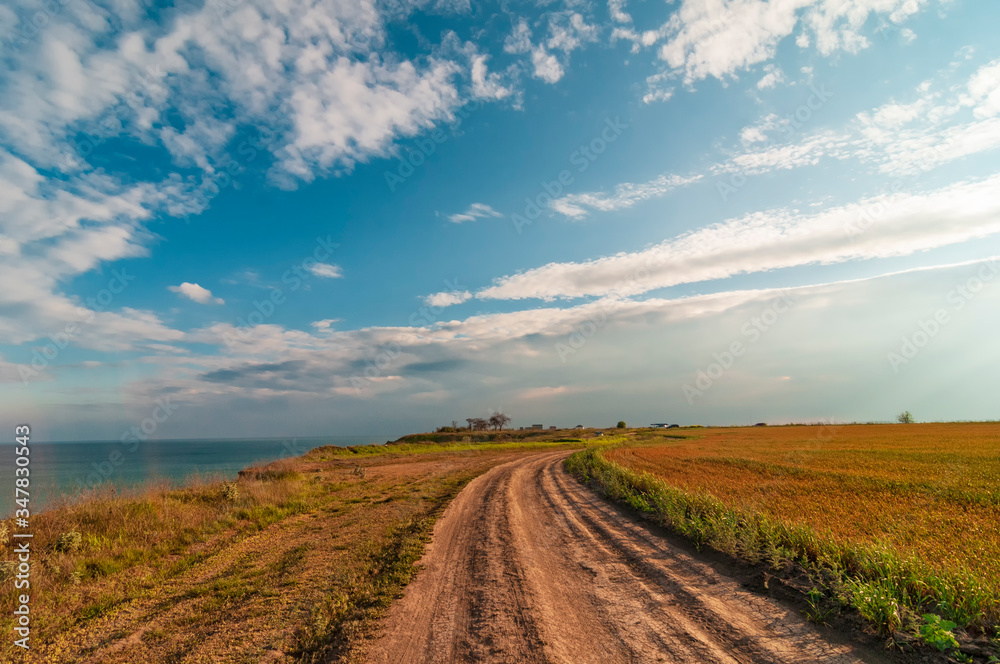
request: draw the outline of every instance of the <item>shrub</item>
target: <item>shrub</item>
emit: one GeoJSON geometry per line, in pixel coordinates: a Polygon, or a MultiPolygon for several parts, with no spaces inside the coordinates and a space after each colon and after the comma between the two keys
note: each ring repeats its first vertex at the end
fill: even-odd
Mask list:
{"type": "Polygon", "coordinates": [[[624,429],[628,427],[625,421],[619,421],[616,428],[620,429],[624,429]]]}
{"type": "Polygon", "coordinates": [[[239,490],[237,484],[234,482],[224,482],[222,485],[222,495],[226,500],[235,501],[239,498],[239,490]]]}
{"type": "Polygon", "coordinates": [[[0,561],[0,582],[4,582],[14,577],[17,566],[17,561],[0,561]]]}
{"type": "Polygon", "coordinates": [[[61,534],[53,547],[56,552],[71,553],[79,551],[82,543],[82,536],[79,532],[73,531],[61,534]]]}

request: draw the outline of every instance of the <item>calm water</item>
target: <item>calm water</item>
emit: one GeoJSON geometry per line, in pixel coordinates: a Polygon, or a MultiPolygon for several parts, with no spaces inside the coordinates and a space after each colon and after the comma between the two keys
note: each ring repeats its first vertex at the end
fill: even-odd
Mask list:
{"type": "MultiPolygon", "coordinates": [[[[239,470],[258,463],[300,455],[316,447],[327,445],[343,446],[383,442],[372,437],[326,437],[322,438],[272,439],[220,439],[144,441],[132,452],[133,443],[122,444],[116,441],[70,442],[32,442],[30,456],[30,505],[32,514],[50,505],[63,495],[77,495],[82,490],[97,484],[110,483],[120,488],[128,488],[155,480],[167,480],[179,485],[192,476],[205,475],[235,477],[239,470]]],[[[11,516],[14,508],[14,444],[0,444],[0,516],[11,516]]]]}

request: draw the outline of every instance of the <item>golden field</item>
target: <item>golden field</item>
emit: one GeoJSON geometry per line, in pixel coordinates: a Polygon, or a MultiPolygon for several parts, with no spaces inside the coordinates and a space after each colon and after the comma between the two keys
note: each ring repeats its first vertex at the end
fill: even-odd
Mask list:
{"type": "Polygon", "coordinates": [[[613,500],[624,502],[699,546],[707,546],[755,565],[766,565],[808,596],[807,618],[824,623],[829,616],[855,612],[871,627],[905,649],[918,642],[949,652],[950,662],[1000,661],[1000,423],[943,423],[937,424],[814,425],[633,430],[626,444],[583,450],[566,460],[569,470],[613,500]]]}
{"type": "Polygon", "coordinates": [[[640,434],[636,439],[652,445],[617,448],[603,456],[636,471],[648,471],[687,491],[708,493],[735,507],[750,510],[796,524],[806,525],[841,542],[884,543],[903,553],[913,553],[930,562],[947,568],[966,567],[992,586],[1000,586],[1000,423],[948,423],[944,424],[794,426],[702,429],[691,439],[668,439],[657,433],[640,434]]]}

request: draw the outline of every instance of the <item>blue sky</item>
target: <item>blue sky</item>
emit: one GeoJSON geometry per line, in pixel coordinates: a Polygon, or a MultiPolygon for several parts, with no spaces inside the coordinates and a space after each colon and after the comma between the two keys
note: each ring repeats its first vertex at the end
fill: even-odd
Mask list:
{"type": "Polygon", "coordinates": [[[143,424],[149,437],[395,435],[504,409],[518,424],[727,423],[889,419],[905,408],[921,419],[996,419],[1000,273],[1000,47],[995,38],[1000,6],[959,0],[849,0],[507,3],[223,0],[169,8],[117,0],[110,2],[9,3],[0,9],[0,409],[4,422],[30,422],[41,439],[114,439],[143,424]]]}

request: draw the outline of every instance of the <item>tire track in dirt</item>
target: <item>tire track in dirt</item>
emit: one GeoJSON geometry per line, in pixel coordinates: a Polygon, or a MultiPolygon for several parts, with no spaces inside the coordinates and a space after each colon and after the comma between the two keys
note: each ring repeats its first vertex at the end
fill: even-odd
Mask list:
{"type": "Polygon", "coordinates": [[[721,575],[577,482],[563,469],[564,451],[532,455],[494,468],[471,482],[455,499],[435,527],[434,537],[422,561],[424,568],[389,612],[383,634],[365,660],[381,664],[541,662],[567,664],[643,662],[708,663],[796,663],[849,664],[882,660],[859,646],[827,641],[795,611],[743,589],[737,580],[721,575]]]}

